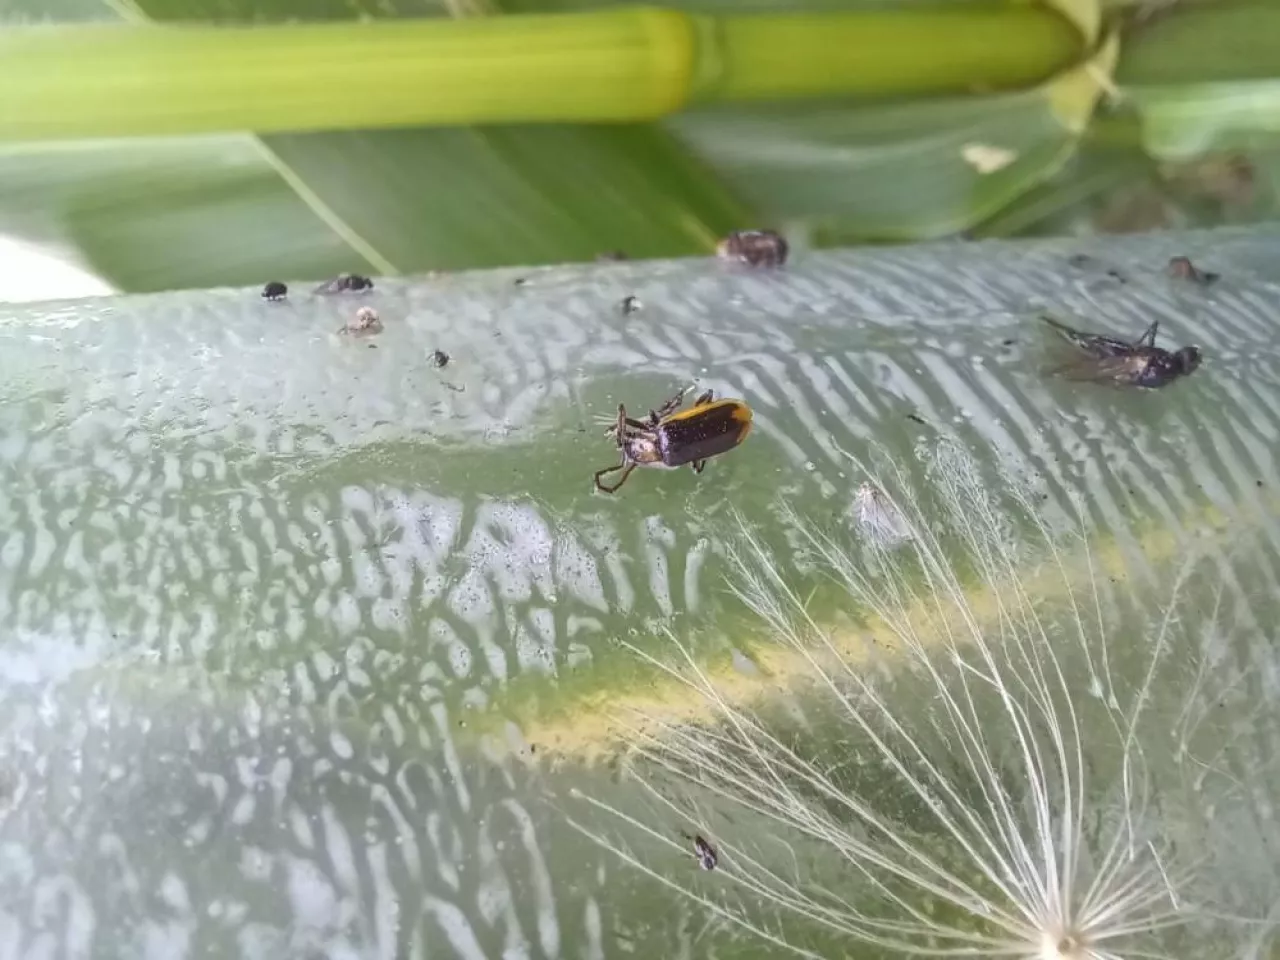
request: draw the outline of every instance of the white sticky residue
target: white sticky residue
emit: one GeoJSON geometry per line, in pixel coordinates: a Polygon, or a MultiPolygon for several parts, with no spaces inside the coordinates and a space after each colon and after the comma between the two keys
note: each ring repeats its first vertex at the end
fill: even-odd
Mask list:
{"type": "Polygon", "coordinates": [[[344,915],[350,913],[350,907],[344,908],[343,900],[330,882],[312,861],[289,857],[284,862],[286,877],[286,889],[291,911],[290,922],[293,927],[316,932],[342,928],[344,915]]]}
{"type": "Polygon", "coordinates": [[[553,957],[560,955],[561,937],[558,923],[552,882],[543,853],[539,845],[533,821],[526,809],[513,799],[502,800],[502,806],[514,819],[518,828],[518,835],[527,857],[528,873],[532,883],[536,912],[539,939],[544,955],[553,957]]]}
{"type": "Polygon", "coordinates": [[[574,532],[564,529],[558,537],[555,550],[555,578],[558,589],[569,594],[577,601],[602,612],[608,612],[608,605],[596,560],[574,532]]]}
{"type": "Polygon", "coordinates": [[[431,705],[430,712],[436,724],[440,739],[446,767],[450,776],[459,805],[464,813],[469,812],[471,807],[471,798],[454,742],[451,736],[451,723],[447,709],[443,703],[438,702],[431,705]]]}
{"type": "Polygon", "coordinates": [[[334,879],[344,894],[351,896],[356,895],[360,888],[360,881],[347,828],[335,814],[331,806],[326,804],[319,810],[318,817],[323,837],[324,849],[331,862],[334,879]]]}
{"type": "Polygon", "coordinates": [[[484,569],[502,599],[509,601],[529,600],[536,592],[543,597],[553,597],[555,590],[552,564],[553,536],[534,505],[522,503],[487,504],[478,510],[474,529],[465,551],[469,560],[484,569]]]}
{"type": "Polygon", "coordinates": [[[423,898],[423,908],[443,933],[459,960],[486,960],[486,955],[468,921],[466,914],[455,905],[433,896],[428,895],[423,898]]]}
{"type": "Polygon", "coordinates": [[[701,536],[687,552],[684,583],[685,611],[692,613],[697,612],[700,608],[700,575],[710,547],[709,539],[701,536]]]}
{"type": "Polygon", "coordinates": [[[665,616],[669,616],[674,612],[670,586],[669,565],[667,553],[675,547],[675,533],[656,516],[649,516],[643,522],[642,536],[648,567],[650,591],[653,598],[665,616]]]}
{"type": "Polygon", "coordinates": [[[310,823],[310,818],[307,812],[298,804],[290,804],[286,818],[291,833],[294,839],[301,848],[309,852],[315,851],[315,838],[310,823]]]}
{"type": "Polygon", "coordinates": [[[584,925],[585,943],[580,946],[580,955],[586,960],[604,960],[605,955],[603,944],[603,927],[599,905],[594,896],[588,896],[584,909],[584,925]]]}

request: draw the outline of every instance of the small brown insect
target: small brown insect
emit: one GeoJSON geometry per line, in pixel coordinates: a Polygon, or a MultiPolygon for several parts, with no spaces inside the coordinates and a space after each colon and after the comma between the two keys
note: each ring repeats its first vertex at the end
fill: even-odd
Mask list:
{"type": "Polygon", "coordinates": [[[742,263],[752,267],[779,267],[785,264],[789,250],[786,240],[773,230],[745,230],[733,232],[719,242],[717,246],[717,256],[722,259],[742,263]]]}
{"type": "Polygon", "coordinates": [[[1190,259],[1184,256],[1175,256],[1169,261],[1167,269],[1169,276],[1178,279],[1186,280],[1203,285],[1207,285],[1216,281],[1220,277],[1217,273],[1201,270],[1194,265],[1190,259]]]}
{"type": "Polygon", "coordinates": [[[366,306],[359,309],[352,320],[348,321],[338,332],[342,334],[360,337],[381,333],[383,329],[382,323],[376,311],[371,307],[366,306]]]}

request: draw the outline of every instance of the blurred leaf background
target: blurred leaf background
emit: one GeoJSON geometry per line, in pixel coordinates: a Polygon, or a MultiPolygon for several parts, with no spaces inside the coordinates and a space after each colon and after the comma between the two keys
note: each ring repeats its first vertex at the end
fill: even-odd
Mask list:
{"type": "MultiPolygon", "coordinates": [[[[1098,0],[1059,0],[1066,30],[1078,31],[1079,55],[1066,65],[1045,61],[1043,81],[1011,89],[921,93],[921,76],[940,55],[947,29],[926,31],[877,57],[897,66],[877,95],[725,103],[707,97],[656,121],[588,124],[540,123],[286,133],[227,132],[194,136],[0,141],[0,233],[78,261],[123,292],[255,283],[274,278],[317,279],[347,270],[382,275],[585,260],[617,248],[636,258],[707,254],[731,228],[771,226],[814,246],[968,237],[1129,231],[1274,219],[1280,156],[1280,6],[1268,0],[1170,0],[1099,5],[1098,0]]],[[[13,30],[44,23],[49,30],[93,22],[267,24],[381,18],[478,18],[623,7],[603,0],[0,0],[0,23],[13,30]]],[[[1018,11],[1029,3],[952,0],[935,8],[914,0],[679,0],[669,8],[712,16],[767,11],[804,13],[909,7],[944,18],[960,9],[1018,11]]],[[[1039,55],[1001,47],[1028,42],[1015,32],[992,29],[991,56],[1039,55]]],[[[92,58],[73,70],[75,83],[90,91],[95,83],[92,58]]],[[[852,43],[844,54],[855,64],[869,52],[852,43]]]]}

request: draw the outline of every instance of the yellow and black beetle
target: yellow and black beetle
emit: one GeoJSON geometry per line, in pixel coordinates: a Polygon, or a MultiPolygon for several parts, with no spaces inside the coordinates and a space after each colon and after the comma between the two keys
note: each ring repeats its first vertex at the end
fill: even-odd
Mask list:
{"type": "Polygon", "coordinates": [[[595,472],[595,487],[603,493],[612,493],[622,486],[636,466],[672,468],[691,463],[694,473],[701,473],[708,459],[738,446],[749,434],[752,424],[752,411],[744,402],[734,399],[714,400],[714,393],[709,390],[698,396],[690,408],[678,411],[688,387],[656,410],[651,410],[647,421],[628,418],[624,404],[619,404],[617,421],[605,433],[614,436],[622,456],[620,464],[595,472]],[[610,487],[601,482],[601,477],[622,470],[621,479],[610,487]]]}

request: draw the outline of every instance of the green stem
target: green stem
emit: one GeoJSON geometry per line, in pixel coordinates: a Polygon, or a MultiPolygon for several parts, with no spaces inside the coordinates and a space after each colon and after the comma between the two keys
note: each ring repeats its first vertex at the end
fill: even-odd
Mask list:
{"type": "Polygon", "coordinates": [[[1084,55],[1081,37],[1064,19],[1042,8],[1012,7],[992,9],[907,9],[828,15],[768,14],[719,18],[725,74],[713,93],[716,100],[767,100],[838,95],[894,96],[955,93],[981,89],[1020,87],[1047,79],[1084,55]]]}
{"type": "Polygon", "coordinates": [[[574,14],[231,27],[178,25],[67,25],[7,29],[0,33],[0,139],[25,140],[187,134],[229,131],[274,132],[513,122],[622,122],[652,119],[677,111],[690,102],[747,101],[819,96],[907,94],[1021,86],[1044,79],[1081,55],[1081,38],[1070,24],[1051,11],[1035,9],[782,14],[700,17],[660,8],[636,7],[574,14]]]}
{"type": "Polygon", "coordinates": [[[1116,81],[1122,89],[1129,86],[1172,86],[1255,80],[1275,80],[1280,74],[1280,6],[1272,0],[1246,0],[1246,2],[1189,4],[1172,8],[1168,14],[1135,31],[1126,43],[1125,54],[1117,68],[1116,81]]]}

